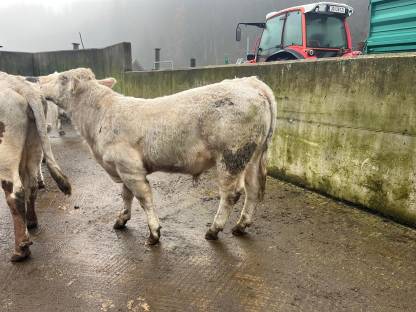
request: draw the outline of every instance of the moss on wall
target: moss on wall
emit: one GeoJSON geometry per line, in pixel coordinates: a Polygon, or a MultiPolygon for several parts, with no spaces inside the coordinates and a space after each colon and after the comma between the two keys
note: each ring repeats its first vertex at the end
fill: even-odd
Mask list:
{"type": "Polygon", "coordinates": [[[127,95],[146,98],[153,98],[220,81],[229,78],[257,75],[273,88],[278,103],[277,129],[269,154],[269,172],[273,175],[344,200],[364,206],[408,224],[416,225],[416,195],[415,191],[416,175],[415,171],[416,99],[414,90],[416,54],[397,54],[391,55],[362,57],[355,59],[331,59],[325,60],[252,65],[209,67],[188,70],[124,73],[123,90],[127,95]]]}

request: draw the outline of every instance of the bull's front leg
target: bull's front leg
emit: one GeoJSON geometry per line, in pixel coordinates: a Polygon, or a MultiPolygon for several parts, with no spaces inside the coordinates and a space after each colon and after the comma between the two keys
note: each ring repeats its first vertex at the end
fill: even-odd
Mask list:
{"type": "Polygon", "coordinates": [[[122,197],[124,205],[124,207],[120,213],[114,225],[114,229],[121,229],[125,228],[126,224],[131,218],[131,213],[132,201],[134,196],[132,192],[123,184],[122,191],[122,197]]]}
{"type": "Polygon", "coordinates": [[[145,175],[135,176],[137,177],[127,179],[126,182],[124,179],[125,184],[139,201],[142,207],[146,214],[150,233],[147,243],[150,245],[154,245],[158,243],[160,238],[160,233],[161,227],[159,223],[159,220],[154,210],[154,206],[152,193],[150,185],[145,175]]]}
{"type": "Polygon", "coordinates": [[[15,243],[15,250],[13,255],[10,260],[13,262],[18,262],[24,260],[30,256],[30,251],[29,247],[32,243],[30,240],[27,230],[25,219],[26,219],[25,202],[25,195],[20,183],[15,183],[15,185],[10,182],[2,181],[2,187],[4,191],[6,196],[6,200],[11,212],[13,220],[14,225],[15,243]]]}
{"type": "MultiPolygon", "coordinates": [[[[124,161],[122,166],[118,166],[117,171],[127,190],[125,195],[128,195],[127,189],[128,190],[137,198],[146,214],[150,233],[148,240],[148,245],[154,245],[159,242],[161,226],[160,228],[159,220],[154,210],[154,206],[152,193],[150,185],[146,177],[146,170],[140,165],[141,161],[138,159],[133,163],[133,157],[126,161],[124,161]]],[[[129,217],[127,213],[120,222],[129,217]]]]}
{"type": "Polygon", "coordinates": [[[125,186],[139,201],[146,214],[150,233],[148,241],[148,245],[154,245],[159,242],[161,226],[160,228],[159,220],[154,210],[154,206],[152,192],[149,182],[146,177],[147,173],[146,169],[144,167],[140,154],[134,149],[125,146],[123,152],[123,156],[116,159],[112,158],[112,155],[119,155],[119,153],[110,153],[108,159],[116,163],[116,169],[120,178],[125,186]]]}

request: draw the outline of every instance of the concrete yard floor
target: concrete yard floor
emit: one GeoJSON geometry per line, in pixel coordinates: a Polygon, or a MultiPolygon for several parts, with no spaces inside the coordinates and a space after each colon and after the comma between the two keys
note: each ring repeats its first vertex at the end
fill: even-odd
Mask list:
{"type": "Polygon", "coordinates": [[[163,227],[161,244],[154,247],[145,246],[148,230],[143,211],[135,201],[132,219],[124,231],[113,231],[112,226],[121,206],[120,189],[94,161],[86,145],[72,132],[65,137],[52,139],[56,157],[73,183],[74,195],[69,198],[60,194],[48,175],[46,179],[48,190],[41,192],[37,205],[40,227],[33,232],[32,258],[27,262],[16,264],[8,262],[13,247],[12,222],[4,197],[0,197],[0,311],[37,311],[41,312],[74,311],[330,311],[416,311],[416,231],[371,214],[269,177],[265,202],[259,206],[253,226],[246,237],[236,238],[229,232],[241,208],[240,201],[218,242],[209,242],[204,239],[204,234],[216,211],[218,203],[214,172],[203,175],[200,185],[193,187],[191,177],[158,173],[150,176],[158,213],[163,227]]]}

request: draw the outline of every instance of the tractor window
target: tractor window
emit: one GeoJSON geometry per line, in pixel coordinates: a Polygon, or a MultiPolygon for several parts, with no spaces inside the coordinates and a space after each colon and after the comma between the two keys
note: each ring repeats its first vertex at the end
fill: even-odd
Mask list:
{"type": "Polygon", "coordinates": [[[332,16],[321,14],[310,13],[306,15],[307,41],[307,46],[313,48],[347,48],[347,43],[346,32],[344,22],[344,18],[340,16],[332,16]]]}
{"type": "Polygon", "coordinates": [[[270,55],[272,49],[277,49],[281,47],[282,41],[282,37],[283,27],[285,19],[281,16],[277,16],[267,21],[266,26],[263,32],[260,43],[258,53],[260,55],[270,55]]]}
{"type": "Polygon", "coordinates": [[[302,38],[302,16],[300,11],[296,11],[292,12],[288,12],[284,32],[284,39],[283,44],[284,46],[299,45],[303,45],[302,38]]]}

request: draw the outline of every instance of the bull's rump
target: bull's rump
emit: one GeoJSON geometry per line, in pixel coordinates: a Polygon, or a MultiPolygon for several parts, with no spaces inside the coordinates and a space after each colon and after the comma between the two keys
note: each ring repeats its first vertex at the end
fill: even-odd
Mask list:
{"type": "Polygon", "coordinates": [[[27,114],[28,106],[24,98],[12,90],[10,89],[4,89],[0,91],[0,157],[0,180],[11,180],[13,170],[18,168],[21,156],[24,146],[27,134],[27,130],[29,121],[27,114]]]}
{"type": "Polygon", "coordinates": [[[257,85],[263,83],[255,78],[228,80],[223,82],[178,93],[173,95],[151,100],[139,100],[127,98],[118,105],[115,109],[112,122],[114,131],[131,139],[131,144],[137,144],[144,160],[151,171],[163,170],[184,172],[195,174],[214,164],[217,158],[227,152],[233,153],[239,150],[248,148],[254,150],[263,146],[270,128],[271,115],[269,102],[257,85]]]}

